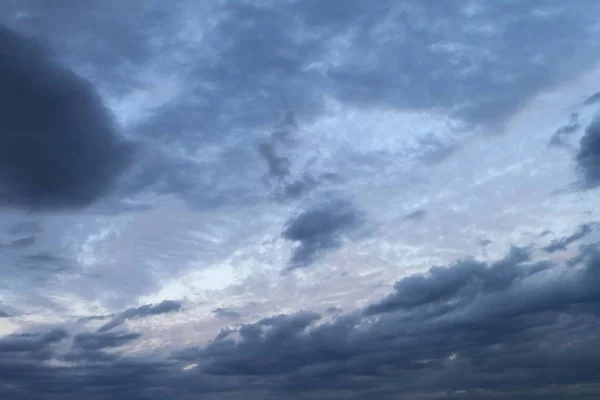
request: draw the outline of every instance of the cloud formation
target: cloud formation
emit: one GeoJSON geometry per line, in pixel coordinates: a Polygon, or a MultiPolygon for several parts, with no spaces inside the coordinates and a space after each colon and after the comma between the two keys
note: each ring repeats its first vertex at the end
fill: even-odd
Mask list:
{"type": "Polygon", "coordinates": [[[182,302],[170,300],[165,300],[158,304],[148,304],[133,308],[130,308],[114,316],[110,321],[99,328],[98,332],[107,332],[123,324],[128,320],[164,314],[179,311],[182,309],[182,302]]]}
{"type": "Polygon", "coordinates": [[[594,223],[587,223],[580,226],[577,231],[570,235],[562,238],[553,240],[549,245],[544,248],[545,252],[552,253],[558,251],[565,251],[568,245],[578,241],[593,232],[594,223]]]}
{"type": "Polygon", "coordinates": [[[0,82],[8,89],[0,95],[0,131],[12,126],[0,140],[0,250],[3,285],[0,289],[0,398],[10,400],[192,400],[439,399],[595,400],[600,397],[600,350],[599,243],[595,243],[596,198],[593,191],[558,191],[573,181],[573,160],[587,189],[598,186],[593,115],[599,96],[588,89],[598,87],[597,60],[599,3],[587,0],[519,2],[389,0],[324,2],[319,0],[198,2],[145,0],[88,2],[70,1],[61,8],[34,0],[0,2],[0,21],[11,28],[0,32],[0,82]],[[539,151],[549,142],[576,151],[539,151]],[[544,237],[568,229],[569,235],[544,237]]]}
{"type": "Polygon", "coordinates": [[[428,213],[427,210],[423,209],[419,209],[404,215],[404,219],[408,221],[417,221],[417,222],[422,220],[426,217],[428,213]]]}
{"type": "Polygon", "coordinates": [[[110,348],[120,347],[128,343],[141,337],[142,335],[138,333],[123,333],[101,332],[96,333],[82,333],[74,336],[73,346],[85,350],[100,350],[110,348]]]}
{"type": "Polygon", "coordinates": [[[575,268],[532,257],[533,248],[514,248],[502,259],[488,263],[465,259],[444,267],[432,267],[429,272],[399,279],[391,294],[357,311],[325,316],[308,311],[274,315],[235,328],[229,327],[210,344],[173,353],[171,359],[134,358],[116,350],[140,338],[139,333],[79,333],[73,337],[72,351],[61,356],[53,346],[68,337],[60,328],[45,334],[14,335],[0,342],[0,351],[13,356],[0,360],[4,386],[0,386],[0,393],[10,400],[23,398],[74,399],[86,392],[95,400],[110,393],[116,400],[202,395],[217,399],[239,396],[250,399],[275,399],[292,395],[300,400],[326,396],[332,399],[363,398],[367,394],[386,400],[402,395],[407,398],[422,396],[474,399],[485,397],[513,398],[516,392],[530,398],[587,398],[600,388],[593,371],[600,367],[598,329],[600,325],[598,286],[600,279],[600,242],[582,248],[575,268]],[[49,357],[57,357],[79,362],[77,366],[48,366],[41,362],[49,357]],[[28,373],[8,373],[12,367],[28,373]],[[543,396],[539,390],[552,390],[543,396]],[[118,353],[105,353],[109,348],[118,353]],[[192,361],[194,366],[184,369],[192,361]]]}
{"type": "Polygon", "coordinates": [[[580,145],[576,158],[579,170],[581,172],[584,182],[587,187],[597,187],[600,183],[600,118],[595,118],[587,127],[583,136],[580,140],[579,146],[580,145]]]}
{"type": "Polygon", "coordinates": [[[11,242],[0,246],[1,249],[2,247],[15,250],[22,249],[33,246],[36,243],[37,239],[35,236],[30,236],[19,239],[16,239],[12,241],[11,242]]]}
{"type": "Polygon", "coordinates": [[[23,221],[18,223],[17,223],[12,226],[8,229],[8,233],[12,235],[34,234],[41,233],[43,229],[42,225],[36,221],[23,221]]]}
{"type": "Polygon", "coordinates": [[[225,318],[235,320],[241,318],[242,314],[232,309],[219,307],[220,308],[217,308],[212,311],[214,315],[218,318],[225,318]]]}
{"type": "Polygon", "coordinates": [[[3,89],[0,95],[0,128],[4,132],[0,137],[0,203],[6,206],[36,210],[77,208],[89,205],[106,193],[129,161],[131,149],[118,135],[110,112],[106,109],[92,84],[60,64],[37,42],[5,27],[0,27],[0,47],[3,55],[0,61],[0,85],[3,89]]]}
{"type": "Polygon", "coordinates": [[[565,125],[559,128],[553,135],[550,140],[548,144],[550,146],[560,146],[564,145],[567,138],[575,133],[580,129],[580,125],[578,121],[579,118],[577,113],[573,113],[570,117],[570,121],[565,125]]]}
{"type": "Polygon", "coordinates": [[[53,349],[54,345],[64,340],[69,336],[66,330],[60,328],[56,328],[44,333],[37,332],[32,334],[25,334],[21,335],[17,334],[10,335],[0,338],[0,354],[4,354],[4,359],[11,360],[11,357],[21,357],[26,359],[39,360],[49,359],[53,353],[53,349]]]}
{"type": "Polygon", "coordinates": [[[509,396],[508,392],[554,385],[592,384],[598,381],[589,372],[600,364],[586,352],[599,338],[592,332],[600,323],[597,307],[599,299],[594,288],[598,279],[598,246],[586,250],[581,270],[571,271],[551,263],[531,261],[529,250],[514,248],[502,260],[489,264],[465,260],[443,268],[433,267],[427,275],[415,275],[398,281],[392,294],[366,308],[363,314],[350,313],[335,318],[332,322],[320,323],[320,315],[303,312],[269,318],[239,328],[239,341],[214,342],[199,353],[197,360],[210,375],[264,378],[269,376],[273,389],[281,392],[292,391],[301,398],[335,392],[340,399],[374,390],[378,398],[387,399],[404,392],[408,399],[412,392],[463,392],[464,398],[480,398],[479,387],[496,396],[509,396]],[[566,373],[564,362],[576,370],[566,373]],[[564,342],[569,337],[571,346],[564,342]]]}
{"type": "Polygon", "coordinates": [[[306,267],[316,260],[318,256],[328,251],[339,247],[346,235],[361,224],[362,220],[361,212],[355,208],[353,204],[345,200],[333,199],[317,204],[291,218],[286,224],[282,233],[284,239],[298,244],[289,261],[290,268],[306,267]]]}

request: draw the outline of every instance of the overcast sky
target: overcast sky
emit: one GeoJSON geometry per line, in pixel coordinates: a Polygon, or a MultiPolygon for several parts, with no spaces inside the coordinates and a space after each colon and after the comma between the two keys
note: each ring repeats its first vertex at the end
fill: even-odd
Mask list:
{"type": "Polygon", "coordinates": [[[237,1],[71,0],[3,0],[0,11],[0,398],[10,400],[367,399],[599,399],[600,393],[600,2],[593,0],[241,0],[237,1]]]}

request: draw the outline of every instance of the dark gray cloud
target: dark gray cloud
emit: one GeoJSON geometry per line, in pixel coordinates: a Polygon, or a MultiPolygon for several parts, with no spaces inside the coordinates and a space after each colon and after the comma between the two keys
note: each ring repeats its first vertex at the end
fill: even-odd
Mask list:
{"type": "Polygon", "coordinates": [[[142,335],[138,333],[92,332],[85,332],[75,335],[69,351],[61,357],[65,361],[90,364],[103,363],[113,363],[120,358],[120,354],[114,352],[114,350],[140,338],[142,335]],[[113,350],[111,353],[105,350],[113,350]]]}
{"type": "Polygon", "coordinates": [[[86,67],[100,81],[112,91],[122,93],[139,85],[138,78],[131,73],[148,64],[157,50],[163,50],[171,45],[166,39],[161,46],[151,42],[157,33],[163,33],[173,27],[169,12],[161,9],[152,1],[131,0],[125,7],[120,1],[110,0],[99,3],[92,3],[67,0],[58,8],[36,0],[3,2],[5,9],[0,18],[7,26],[40,38],[51,47],[57,49],[62,59],[72,64],[86,67]]]}
{"type": "Polygon", "coordinates": [[[410,221],[421,221],[426,217],[428,213],[427,210],[423,209],[419,209],[405,215],[403,219],[410,221]]]}
{"type": "MultiPolygon", "coordinates": [[[[157,69],[185,82],[178,97],[158,109],[130,133],[144,143],[145,153],[122,193],[127,196],[141,191],[178,194],[197,208],[218,207],[240,201],[256,202],[256,182],[247,182],[260,161],[247,150],[256,145],[256,138],[240,139],[239,130],[268,129],[283,110],[294,109],[300,120],[312,120],[324,110],[327,98],[349,105],[398,109],[439,109],[473,124],[486,124],[504,120],[536,93],[586,69],[596,61],[595,43],[588,35],[599,5],[584,0],[569,2],[556,14],[553,1],[541,1],[536,5],[493,2],[467,13],[469,2],[383,1],[366,6],[355,0],[335,5],[306,0],[299,2],[256,3],[232,1],[204,9],[214,23],[202,25],[202,42],[189,43],[189,35],[180,35],[179,6],[166,8],[161,2],[130,1],[126,7],[114,0],[99,4],[75,3],[60,11],[36,1],[5,3],[3,19],[12,26],[48,41],[69,64],[89,72],[89,77],[112,93],[136,90],[141,84],[137,71],[157,69]],[[184,149],[185,155],[199,154],[203,146],[232,141],[237,144],[208,168],[161,149],[184,149]]],[[[425,163],[440,162],[457,150],[456,144],[437,142],[433,136],[422,139],[425,152],[417,157],[425,163]]],[[[262,145],[263,158],[274,175],[286,175],[287,161],[267,143],[262,145]]],[[[301,178],[289,191],[301,194],[308,186],[301,178]]]]}
{"type": "Polygon", "coordinates": [[[418,138],[417,137],[418,151],[416,158],[429,165],[442,162],[458,151],[459,147],[457,144],[451,141],[445,141],[438,137],[431,131],[427,134],[418,138]]]}
{"type": "Polygon", "coordinates": [[[87,206],[106,193],[115,179],[128,162],[131,148],[119,138],[111,116],[91,84],[60,64],[37,42],[0,26],[0,47],[3,53],[0,63],[0,85],[3,89],[0,95],[0,122],[3,133],[0,137],[0,202],[5,205],[30,209],[40,209],[71,208],[87,206]]]}
{"type": "Polygon", "coordinates": [[[580,174],[581,172],[586,187],[597,187],[600,183],[600,118],[595,118],[586,129],[585,133],[580,140],[580,146],[576,156],[576,160],[580,174]]]}
{"type": "Polygon", "coordinates": [[[295,120],[295,116],[292,112],[288,112],[283,123],[279,124],[266,140],[259,144],[259,152],[266,162],[268,167],[268,171],[270,175],[280,180],[289,176],[290,172],[291,161],[288,156],[277,154],[289,146],[290,136],[299,128],[295,120]]]}
{"type": "Polygon", "coordinates": [[[9,318],[10,316],[10,314],[9,314],[3,310],[1,308],[0,310],[0,318],[9,318]]]}
{"type": "Polygon", "coordinates": [[[224,318],[236,320],[242,317],[241,313],[235,310],[227,308],[220,308],[222,307],[212,310],[212,311],[215,316],[219,318],[224,318]]]}
{"type": "MultiPolygon", "coordinates": [[[[217,335],[214,340],[216,341],[223,340],[230,336],[232,334],[236,332],[237,331],[233,328],[228,327],[224,327],[219,330],[219,331],[217,335]]],[[[180,355],[178,355],[184,357],[182,358],[186,358],[185,354],[187,353],[189,357],[189,351],[188,353],[187,351],[180,355]]]]}
{"type": "Polygon", "coordinates": [[[339,316],[332,322],[319,323],[319,315],[302,313],[277,317],[245,325],[238,332],[241,339],[214,342],[196,354],[199,361],[205,363],[204,372],[216,376],[255,377],[254,382],[264,382],[274,390],[301,398],[314,398],[323,393],[331,393],[333,398],[346,398],[349,392],[359,398],[367,392],[381,390],[376,398],[389,399],[414,392],[444,392],[465,391],[463,398],[479,398],[477,388],[483,388],[499,398],[509,398],[512,391],[538,389],[550,385],[598,384],[592,370],[600,365],[596,355],[587,354],[591,345],[599,343],[595,330],[600,324],[598,309],[600,298],[594,288],[598,281],[600,253],[597,246],[586,251],[582,269],[577,271],[562,269],[553,263],[532,261],[528,249],[513,248],[505,258],[490,264],[466,260],[441,268],[432,268],[428,274],[404,278],[397,283],[393,294],[366,308],[363,316],[351,313],[339,316]],[[576,370],[567,371],[565,362],[576,370]],[[563,340],[574,344],[566,347],[563,340]]]}
{"type": "Polygon", "coordinates": [[[77,319],[77,323],[85,323],[91,321],[105,320],[114,316],[114,314],[110,314],[112,315],[96,315],[81,317],[77,319]]]}
{"type": "Polygon", "coordinates": [[[77,264],[73,261],[56,254],[48,252],[37,252],[39,253],[29,254],[21,257],[16,261],[16,265],[20,268],[23,268],[34,271],[47,272],[62,272],[74,268],[77,264]]]}
{"type": "Polygon", "coordinates": [[[553,240],[548,246],[544,247],[544,250],[549,253],[552,253],[558,251],[565,251],[569,245],[580,240],[593,232],[594,223],[587,223],[581,225],[576,232],[569,236],[558,239],[553,240]]]}
{"type": "Polygon", "coordinates": [[[316,260],[318,256],[325,252],[339,247],[344,237],[362,223],[362,213],[355,208],[353,204],[347,201],[336,199],[322,202],[295,216],[286,222],[282,234],[283,238],[298,244],[289,262],[290,268],[306,267],[316,260]]]}
{"type": "Polygon", "coordinates": [[[384,400],[402,398],[461,398],[473,400],[484,398],[563,399],[591,399],[600,389],[596,372],[600,367],[600,297],[597,288],[600,283],[600,242],[582,248],[577,261],[579,268],[569,268],[559,264],[532,258],[534,248],[513,248],[503,259],[488,263],[468,259],[399,280],[391,294],[359,311],[328,316],[306,311],[272,316],[237,327],[227,327],[208,345],[175,353],[170,360],[134,358],[120,352],[118,348],[140,338],[136,333],[84,333],[75,335],[71,351],[61,357],[52,346],[65,338],[66,334],[58,330],[53,334],[14,335],[0,340],[0,374],[3,378],[0,395],[8,399],[30,399],[71,400],[84,396],[93,400],[109,397],[118,400],[193,397],[263,399],[297,398],[359,399],[368,396],[384,400]],[[51,366],[41,362],[51,356],[78,362],[77,366],[51,366]],[[188,370],[181,368],[191,362],[198,363],[198,367],[188,370]]]}
{"type": "Polygon", "coordinates": [[[592,105],[597,103],[600,102],[600,92],[596,92],[598,93],[595,93],[589,97],[584,101],[584,105],[592,105]]]}
{"type": "Polygon", "coordinates": [[[100,327],[98,331],[101,332],[106,332],[119,326],[126,322],[127,320],[134,319],[180,311],[182,308],[182,302],[170,300],[165,300],[158,304],[150,304],[139,306],[141,307],[130,308],[118,314],[112,318],[112,320],[100,327]]]}
{"type": "Polygon", "coordinates": [[[553,233],[552,232],[551,230],[545,230],[539,234],[538,237],[544,237],[549,235],[553,233]]]}
{"type": "Polygon", "coordinates": [[[279,156],[276,153],[275,148],[273,143],[261,143],[259,146],[260,153],[266,161],[269,169],[269,173],[274,176],[280,179],[285,177],[289,175],[290,161],[287,157],[279,156]]]}
{"type": "Polygon", "coordinates": [[[570,115],[570,121],[565,125],[558,129],[553,135],[550,140],[548,144],[550,146],[560,146],[565,145],[565,141],[568,137],[573,135],[575,133],[580,129],[580,125],[578,121],[579,118],[577,113],[575,113],[570,115]]]}
{"type": "Polygon", "coordinates": [[[342,308],[335,306],[331,307],[328,307],[326,310],[327,313],[332,314],[338,314],[342,312],[343,310],[342,308]]]}
{"type": "Polygon", "coordinates": [[[482,292],[490,292],[504,289],[510,286],[515,282],[539,271],[537,264],[531,267],[522,265],[531,259],[528,249],[518,248],[512,248],[511,252],[504,259],[490,265],[470,259],[458,262],[450,267],[432,267],[426,275],[413,275],[396,282],[394,293],[388,296],[378,303],[370,306],[366,310],[366,314],[377,314],[402,309],[410,309],[427,304],[434,304],[452,299],[456,301],[464,299],[471,302],[473,297],[482,292]]]}
{"type": "Polygon", "coordinates": [[[311,157],[310,161],[302,160],[302,156],[298,157],[294,152],[304,153],[316,150],[305,147],[299,150],[302,142],[302,133],[299,128],[295,115],[292,111],[288,111],[281,122],[274,128],[268,137],[259,144],[259,152],[266,163],[268,171],[267,176],[262,179],[267,184],[274,195],[274,199],[279,202],[299,199],[309,194],[316,189],[334,185],[342,180],[339,174],[333,172],[315,171],[311,170],[311,165],[317,161],[318,157],[311,157]]]}
{"type": "Polygon", "coordinates": [[[34,236],[28,236],[28,237],[17,239],[14,240],[1,246],[0,247],[16,250],[21,249],[27,248],[33,246],[37,242],[37,238],[34,236]]]}
{"type": "Polygon", "coordinates": [[[593,61],[589,51],[595,45],[587,39],[587,27],[597,6],[586,0],[566,4],[561,13],[552,13],[553,1],[539,1],[537,15],[529,4],[489,3],[474,13],[465,12],[468,1],[434,3],[430,2],[386,0],[366,6],[355,0],[334,5],[312,0],[300,2],[280,2],[267,5],[238,1],[227,2],[219,9],[214,28],[204,31],[205,42],[191,46],[174,33],[178,26],[177,7],[164,8],[160,2],[130,1],[126,7],[116,1],[89,4],[77,3],[60,10],[32,1],[6,6],[6,16],[12,15],[19,29],[47,38],[74,62],[93,66],[99,78],[118,86],[136,86],[130,72],[169,55],[185,55],[193,68],[183,70],[188,89],[177,104],[168,105],[152,123],[157,131],[184,132],[196,125],[208,128],[200,135],[206,138],[211,131],[221,133],[234,124],[248,126],[272,122],[274,111],[294,107],[305,117],[321,110],[323,93],[332,94],[344,101],[372,105],[457,108],[466,117],[480,120],[508,113],[539,89],[581,70],[593,61]],[[344,36],[352,43],[352,49],[345,49],[335,64],[329,61],[332,50],[329,44],[344,36]],[[539,59],[555,59],[553,68],[545,67],[539,59]],[[448,43],[457,44],[459,52],[443,46],[448,43]],[[549,33],[555,38],[552,45],[545,39],[549,33]],[[321,70],[310,66],[320,62],[321,70]],[[494,26],[487,31],[482,26],[494,26]]]}
{"type": "Polygon", "coordinates": [[[60,328],[56,328],[44,333],[23,334],[13,334],[0,338],[0,353],[4,359],[10,358],[16,356],[28,359],[44,360],[50,358],[54,351],[53,350],[54,345],[64,340],[69,336],[66,330],[60,328]]]}
{"type": "Polygon", "coordinates": [[[80,349],[93,351],[102,349],[120,347],[132,341],[139,339],[142,335],[138,333],[124,333],[102,332],[96,333],[81,333],[74,336],[73,342],[73,346],[80,349]]]}
{"type": "Polygon", "coordinates": [[[23,221],[13,225],[8,229],[8,233],[12,235],[34,234],[43,232],[43,227],[39,222],[35,221],[23,221]]]}
{"type": "Polygon", "coordinates": [[[119,358],[118,354],[109,353],[105,351],[92,348],[93,349],[84,349],[77,347],[64,355],[62,358],[63,360],[68,362],[87,363],[104,363],[115,362],[119,358]]]}
{"type": "Polygon", "coordinates": [[[482,247],[484,247],[488,246],[488,245],[493,243],[493,241],[489,239],[481,239],[480,238],[479,243],[482,247]]]}

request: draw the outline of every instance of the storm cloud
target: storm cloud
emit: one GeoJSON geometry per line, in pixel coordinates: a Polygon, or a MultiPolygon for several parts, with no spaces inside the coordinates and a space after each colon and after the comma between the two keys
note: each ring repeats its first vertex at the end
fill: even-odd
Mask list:
{"type": "Polygon", "coordinates": [[[100,332],[98,333],[83,333],[75,335],[73,342],[74,347],[80,348],[84,350],[99,350],[107,348],[119,347],[128,343],[141,337],[143,335],[136,333],[124,333],[100,332]]]}
{"type": "Polygon", "coordinates": [[[549,146],[560,146],[564,145],[567,138],[571,136],[575,133],[580,129],[580,125],[578,121],[578,114],[575,113],[570,116],[570,121],[565,125],[561,127],[554,133],[549,142],[549,146]]]}
{"type": "Polygon", "coordinates": [[[52,356],[54,349],[54,345],[64,340],[69,336],[66,330],[61,328],[56,328],[44,333],[36,332],[32,334],[21,335],[16,334],[5,336],[0,338],[0,354],[3,354],[3,358],[8,359],[15,356],[24,358],[41,360],[46,359],[52,356]]]}
{"type": "Polygon", "coordinates": [[[598,383],[591,371],[599,366],[597,357],[586,353],[599,338],[593,332],[600,323],[597,306],[600,299],[594,288],[598,279],[598,248],[586,250],[582,269],[570,271],[548,262],[532,261],[527,250],[515,248],[501,260],[488,264],[465,260],[443,268],[433,267],[427,276],[416,275],[397,281],[393,294],[367,307],[363,316],[353,313],[338,316],[332,322],[320,323],[320,315],[303,312],[269,318],[239,328],[240,341],[214,342],[199,353],[198,360],[209,359],[203,371],[214,376],[281,377],[274,381],[279,391],[293,390],[298,395],[314,396],[335,388],[342,397],[350,393],[354,395],[379,388],[378,398],[390,399],[399,393],[432,392],[464,391],[465,398],[478,398],[478,388],[484,388],[499,397],[504,391],[523,390],[555,384],[565,385],[598,383]],[[561,343],[568,337],[584,341],[568,349],[561,343]],[[568,363],[573,370],[567,374],[559,360],[568,363]],[[558,347],[545,347],[545,342],[558,347]],[[276,354],[266,350],[277,348],[276,354]],[[379,315],[376,319],[369,317],[375,313],[379,315]]]}
{"type": "Polygon", "coordinates": [[[218,318],[225,318],[235,320],[241,318],[242,314],[234,309],[220,307],[213,310],[212,311],[214,315],[218,318]]]}
{"type": "Polygon", "coordinates": [[[597,187],[600,183],[600,118],[595,118],[586,129],[584,134],[579,143],[580,147],[576,157],[577,164],[584,180],[584,184],[588,187],[597,187]]]}
{"type": "Polygon", "coordinates": [[[0,63],[0,128],[3,133],[0,137],[0,203],[8,206],[29,209],[64,209],[88,206],[107,192],[128,162],[132,148],[119,137],[110,112],[106,109],[92,84],[59,63],[39,42],[0,26],[0,48],[2,52],[0,63]]]}
{"type": "MultiPolygon", "coordinates": [[[[488,396],[512,399],[515,392],[534,399],[540,389],[553,387],[550,399],[587,398],[600,388],[595,372],[599,367],[597,330],[600,326],[598,284],[600,280],[600,244],[596,243],[581,249],[577,269],[533,257],[533,248],[514,248],[502,259],[488,263],[465,259],[444,267],[432,267],[428,273],[401,278],[395,285],[392,293],[360,310],[327,317],[308,311],[274,315],[235,328],[229,327],[212,342],[203,347],[194,347],[172,354],[171,360],[135,359],[118,352],[109,354],[103,350],[120,348],[140,338],[138,333],[81,333],[74,336],[73,351],[64,357],[84,363],[77,367],[42,366],[41,362],[28,357],[28,375],[8,374],[2,376],[10,385],[0,388],[0,392],[18,398],[15,394],[16,387],[26,396],[71,399],[91,390],[93,400],[118,387],[114,399],[152,399],[159,394],[186,396],[205,394],[217,399],[241,395],[249,399],[277,399],[293,394],[295,398],[308,399],[328,394],[329,398],[361,398],[370,393],[381,399],[393,399],[400,395],[410,398],[420,393],[434,398],[443,392],[473,400],[488,396]],[[138,384],[145,384],[137,390],[154,389],[152,394],[127,397],[138,384]],[[184,370],[180,367],[194,361],[195,368],[184,370]],[[54,393],[53,384],[62,389],[54,393]]],[[[2,351],[38,354],[40,350],[64,340],[66,333],[58,329],[52,333],[8,338],[0,344],[2,351]]],[[[0,370],[22,365],[24,358],[0,361],[0,370]]]]}
{"type": "Polygon", "coordinates": [[[120,326],[128,320],[164,314],[179,311],[182,309],[182,304],[178,301],[166,300],[158,304],[148,304],[133,308],[130,308],[114,316],[110,321],[99,328],[99,332],[106,332],[120,326]]]}
{"type": "Polygon", "coordinates": [[[0,249],[2,247],[15,250],[22,249],[33,246],[36,243],[37,239],[35,236],[29,236],[20,239],[16,239],[8,243],[1,246],[0,245],[0,249]]]}
{"type": "Polygon", "coordinates": [[[600,399],[600,251],[596,189],[600,180],[598,112],[600,3],[592,1],[353,0],[227,1],[214,2],[141,0],[89,2],[63,0],[60,7],[38,0],[0,1],[0,74],[0,309],[0,399],[15,400],[233,400],[354,400],[441,399],[592,400],[600,399]]]}
{"type": "Polygon", "coordinates": [[[344,237],[362,223],[362,213],[349,201],[333,199],[322,202],[296,215],[287,222],[282,233],[284,239],[298,244],[289,261],[290,268],[296,268],[308,266],[324,253],[340,246],[344,237]]]}
{"type": "Polygon", "coordinates": [[[558,251],[563,251],[567,249],[567,246],[571,244],[580,240],[593,232],[594,223],[587,223],[580,226],[577,231],[570,235],[562,238],[553,240],[549,245],[544,248],[545,252],[552,253],[558,251]]]}
{"type": "Polygon", "coordinates": [[[33,234],[42,233],[43,229],[42,225],[36,221],[23,221],[13,225],[9,228],[8,233],[12,235],[33,234]]]}
{"type": "Polygon", "coordinates": [[[408,221],[415,221],[417,222],[422,220],[426,217],[428,213],[427,210],[423,209],[419,209],[404,215],[404,219],[408,221]]]}

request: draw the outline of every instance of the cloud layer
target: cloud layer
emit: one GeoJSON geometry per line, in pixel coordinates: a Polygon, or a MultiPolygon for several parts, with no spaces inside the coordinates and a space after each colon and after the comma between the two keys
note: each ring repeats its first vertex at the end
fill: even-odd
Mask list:
{"type": "Polygon", "coordinates": [[[84,332],[73,335],[71,350],[65,353],[58,345],[68,339],[68,333],[63,329],[3,338],[0,342],[4,386],[0,390],[5,398],[77,398],[84,394],[94,399],[110,394],[116,399],[154,399],[164,395],[175,396],[204,395],[217,399],[243,395],[247,398],[281,398],[291,394],[300,399],[327,396],[331,398],[360,398],[368,393],[382,399],[391,399],[400,394],[410,398],[419,398],[419,393],[440,399],[460,395],[465,398],[529,396],[533,398],[568,398],[574,393],[585,399],[600,389],[593,371],[599,367],[597,355],[600,299],[596,289],[600,275],[600,246],[596,243],[581,248],[573,268],[542,259],[532,260],[532,248],[514,248],[500,261],[485,263],[464,259],[444,267],[433,267],[427,273],[401,278],[395,285],[392,293],[360,310],[328,317],[309,311],[275,315],[241,325],[203,347],[186,349],[160,361],[105,352],[123,346],[142,337],[140,333],[84,332]],[[76,363],[69,366],[44,365],[50,358],[76,363]],[[182,368],[191,362],[195,363],[192,368],[182,368]]]}

